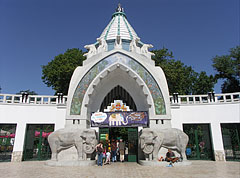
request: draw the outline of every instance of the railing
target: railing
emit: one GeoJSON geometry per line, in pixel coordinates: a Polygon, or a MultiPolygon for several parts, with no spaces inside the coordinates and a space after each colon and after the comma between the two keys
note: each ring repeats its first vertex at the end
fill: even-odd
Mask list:
{"type": "Polygon", "coordinates": [[[0,104],[4,103],[5,104],[27,104],[44,105],[60,105],[58,104],[66,105],[67,100],[67,96],[51,96],[33,95],[23,95],[5,94],[0,94],[0,104]]]}
{"type": "MultiPolygon", "coordinates": [[[[216,94],[210,93],[212,94],[200,95],[178,95],[170,96],[170,104],[174,105],[175,104],[179,105],[180,104],[202,104],[213,103],[211,104],[218,103],[227,103],[240,102],[240,91],[235,93],[216,94]]],[[[24,95],[4,94],[0,94],[0,104],[25,104],[46,105],[66,105],[67,101],[67,96],[62,96],[64,95],[58,96],[54,96],[34,95],[24,95]]]]}
{"type": "Polygon", "coordinates": [[[170,96],[170,103],[173,104],[198,104],[215,103],[228,103],[239,102],[240,100],[240,92],[235,92],[237,93],[231,93],[217,94],[211,93],[204,95],[176,95],[170,96]]]}

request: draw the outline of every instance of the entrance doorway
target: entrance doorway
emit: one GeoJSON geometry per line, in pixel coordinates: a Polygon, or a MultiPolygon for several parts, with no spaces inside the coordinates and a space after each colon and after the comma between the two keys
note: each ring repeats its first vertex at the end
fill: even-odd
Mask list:
{"type": "Polygon", "coordinates": [[[130,162],[137,162],[138,148],[138,128],[136,127],[113,127],[109,128],[99,128],[99,140],[103,142],[104,146],[106,147],[109,140],[111,142],[113,139],[119,141],[121,138],[125,144],[125,155],[124,160],[130,162]]]}
{"type": "Polygon", "coordinates": [[[238,123],[224,123],[222,124],[221,125],[222,135],[224,147],[226,158],[227,161],[240,161],[240,124],[238,123]]]}
{"type": "Polygon", "coordinates": [[[11,161],[11,158],[14,144],[16,128],[16,124],[0,124],[0,162],[11,161]]]}
{"type": "Polygon", "coordinates": [[[210,128],[209,124],[183,124],[183,129],[185,133],[189,136],[189,141],[186,150],[186,154],[188,159],[193,160],[213,160],[213,156],[212,143],[210,135],[210,128]]]}
{"type": "Polygon", "coordinates": [[[23,156],[23,160],[46,160],[51,158],[51,150],[47,139],[48,135],[54,131],[54,124],[27,124],[27,128],[26,132],[24,148],[23,156]]]}

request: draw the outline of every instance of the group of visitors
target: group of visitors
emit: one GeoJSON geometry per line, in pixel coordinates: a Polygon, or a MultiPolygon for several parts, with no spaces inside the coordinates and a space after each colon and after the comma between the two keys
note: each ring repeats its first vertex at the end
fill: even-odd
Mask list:
{"type": "MultiPolygon", "coordinates": [[[[97,163],[98,166],[102,166],[104,164],[109,164],[111,163],[111,159],[112,157],[112,162],[116,162],[117,160],[117,155],[120,155],[120,162],[124,162],[125,148],[125,144],[121,138],[120,141],[112,139],[111,143],[109,139],[105,146],[103,146],[103,142],[99,141],[101,142],[96,146],[96,152],[98,156],[97,163]]],[[[179,161],[179,158],[175,156],[174,151],[173,153],[171,149],[168,149],[168,151],[166,154],[165,162],[166,161],[171,163],[167,166],[169,167],[172,167],[175,162],[179,161]]]]}
{"type": "Polygon", "coordinates": [[[97,165],[100,166],[102,166],[104,164],[110,164],[112,158],[112,162],[116,162],[117,160],[117,155],[121,156],[120,157],[120,162],[124,162],[125,146],[125,144],[122,139],[118,140],[120,141],[112,139],[112,141],[108,140],[108,142],[103,147],[103,142],[99,141],[101,142],[96,146],[96,152],[98,157],[97,161],[97,165]]]}

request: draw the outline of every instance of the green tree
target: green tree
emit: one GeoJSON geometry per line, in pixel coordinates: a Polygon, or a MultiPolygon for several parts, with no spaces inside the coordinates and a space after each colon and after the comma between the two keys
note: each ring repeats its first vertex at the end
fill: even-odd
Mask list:
{"type": "Polygon", "coordinates": [[[68,49],[64,54],[60,54],[57,56],[50,62],[46,65],[42,65],[42,77],[43,81],[48,87],[52,87],[55,91],[55,93],[62,93],[67,96],[70,80],[75,68],[82,65],[82,63],[85,59],[83,51],[76,48],[72,48],[74,49],[68,49]]]}
{"type": "Polygon", "coordinates": [[[170,94],[177,93],[184,95],[187,94],[205,94],[210,91],[212,91],[215,83],[215,79],[212,75],[208,76],[207,77],[206,72],[200,72],[200,74],[194,71],[191,66],[184,65],[180,60],[175,60],[172,52],[169,52],[169,50],[165,48],[158,50],[151,51],[156,54],[155,55],[152,59],[154,60],[156,65],[161,67],[165,73],[168,84],[170,94]]]}
{"type": "Polygon", "coordinates": [[[207,72],[202,71],[202,72],[199,73],[201,74],[198,74],[197,78],[193,84],[193,93],[191,94],[205,94],[209,92],[213,92],[214,84],[215,86],[216,81],[215,77],[212,75],[209,76],[205,73],[207,72]]]}
{"type": "Polygon", "coordinates": [[[22,90],[19,92],[15,94],[22,94],[22,92],[25,92],[29,94],[30,95],[38,95],[35,91],[31,91],[30,89],[26,90],[22,90]]]}
{"type": "Polygon", "coordinates": [[[231,48],[230,50],[230,54],[227,55],[217,56],[213,58],[213,67],[217,72],[216,76],[215,74],[216,79],[223,79],[224,81],[221,87],[222,91],[222,93],[237,92],[239,92],[240,90],[240,46],[236,46],[235,48],[231,48]]]}

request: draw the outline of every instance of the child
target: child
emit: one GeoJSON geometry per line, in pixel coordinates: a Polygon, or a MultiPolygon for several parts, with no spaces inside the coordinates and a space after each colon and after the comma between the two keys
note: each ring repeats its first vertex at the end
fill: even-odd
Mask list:
{"type": "Polygon", "coordinates": [[[110,164],[110,159],[111,155],[109,151],[107,151],[106,155],[106,159],[105,166],[107,163],[110,164]]]}

